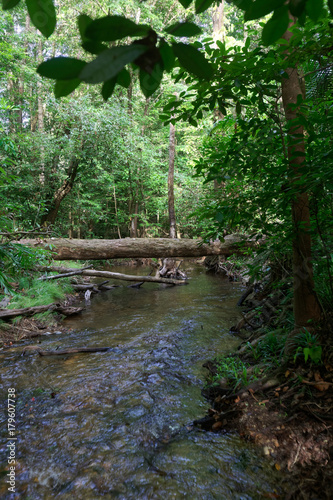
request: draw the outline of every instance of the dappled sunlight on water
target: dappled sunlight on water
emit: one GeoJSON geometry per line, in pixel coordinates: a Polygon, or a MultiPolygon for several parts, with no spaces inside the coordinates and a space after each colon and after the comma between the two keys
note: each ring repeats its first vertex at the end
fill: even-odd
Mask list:
{"type": "MultiPolygon", "coordinates": [[[[201,395],[205,372],[202,366],[204,361],[237,346],[239,341],[227,332],[237,318],[236,303],[241,292],[241,286],[207,274],[203,268],[194,267],[189,270],[190,285],[171,287],[146,283],[142,289],[127,288],[128,284],[93,297],[90,304],[81,316],[67,320],[66,325],[74,329],[70,334],[56,335],[41,339],[43,349],[51,349],[81,346],[110,346],[107,352],[54,357],[20,356],[15,352],[8,352],[2,358],[1,375],[4,392],[9,387],[15,387],[18,395],[17,414],[17,452],[18,466],[16,481],[20,499],[69,498],[95,499],[100,497],[126,499],[252,499],[269,498],[278,483],[271,466],[256,455],[256,450],[239,439],[236,435],[206,433],[192,427],[190,422],[205,415],[208,405],[201,395]]],[[[7,488],[3,481],[0,488],[0,496],[5,499],[7,488]]],[[[6,467],[6,447],[1,447],[2,464],[6,467]]],[[[140,268],[129,273],[145,274],[140,268]]],[[[117,268],[117,272],[130,272],[126,269],[117,268]]]]}

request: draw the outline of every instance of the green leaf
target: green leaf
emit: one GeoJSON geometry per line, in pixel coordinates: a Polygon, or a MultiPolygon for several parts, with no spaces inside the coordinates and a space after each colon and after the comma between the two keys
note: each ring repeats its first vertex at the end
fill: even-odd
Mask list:
{"type": "Polygon", "coordinates": [[[98,41],[97,41],[86,39],[82,44],[83,49],[92,54],[98,55],[99,54],[105,50],[109,49],[106,45],[98,41]]]}
{"type": "Polygon", "coordinates": [[[282,6],[285,2],[285,0],[255,0],[251,4],[246,10],[244,17],[244,21],[254,20],[265,16],[271,12],[282,6]]]}
{"type": "Polygon", "coordinates": [[[202,29],[198,26],[195,24],[191,22],[178,22],[180,23],[175,23],[165,29],[166,32],[176,37],[190,37],[195,36],[201,33],[202,29]]]}
{"type": "Polygon", "coordinates": [[[45,77],[54,79],[59,80],[71,80],[78,77],[80,73],[87,63],[84,61],[73,58],[60,56],[55,58],[50,59],[40,64],[37,69],[37,73],[45,77]]]}
{"type": "Polygon", "coordinates": [[[47,38],[52,34],[55,28],[56,24],[56,13],[54,5],[52,0],[26,0],[27,9],[32,22],[37,29],[47,38]]]}
{"type": "Polygon", "coordinates": [[[102,95],[104,100],[107,101],[110,96],[112,95],[117,81],[117,77],[113,77],[105,82],[104,83],[102,87],[102,95]]]}
{"type": "Polygon", "coordinates": [[[7,10],[11,9],[17,5],[20,1],[21,0],[2,0],[2,6],[3,10],[7,10]]]}
{"type": "Polygon", "coordinates": [[[310,348],[305,348],[303,349],[304,357],[305,362],[307,362],[310,352],[310,348]]]}
{"type": "Polygon", "coordinates": [[[289,9],[292,15],[296,17],[298,17],[304,12],[305,8],[306,0],[290,0],[289,5],[289,9]]]}
{"type": "Polygon", "coordinates": [[[163,41],[159,48],[160,54],[163,61],[164,67],[167,72],[169,72],[174,68],[175,60],[175,55],[170,45],[163,41]]]}
{"type": "Polygon", "coordinates": [[[328,6],[331,14],[333,17],[333,0],[328,0],[328,6]]]}
{"type": "Polygon", "coordinates": [[[131,81],[131,77],[129,71],[124,68],[123,68],[119,73],[116,80],[117,80],[117,84],[125,88],[128,88],[130,85],[131,81]]]}
{"type": "Polygon", "coordinates": [[[306,11],[310,18],[315,22],[319,19],[323,11],[323,0],[307,0],[306,3],[306,11]]]}
{"type": "Polygon", "coordinates": [[[253,0],[226,0],[229,2],[227,3],[232,3],[237,7],[242,10],[247,10],[249,9],[251,4],[252,4],[253,0]]]}
{"type": "Polygon", "coordinates": [[[98,83],[109,80],[118,74],[123,68],[127,64],[134,61],[147,50],[148,47],[137,44],[131,44],[133,45],[114,47],[104,51],[94,60],[84,67],[79,76],[82,80],[88,83],[98,83]]]}
{"type": "Polygon", "coordinates": [[[141,89],[146,98],[150,97],[160,85],[163,75],[163,68],[161,64],[157,63],[154,67],[152,73],[150,74],[146,72],[140,68],[140,72],[139,76],[141,89]]]}
{"type": "Polygon", "coordinates": [[[188,45],[181,43],[173,43],[172,46],[175,54],[179,61],[180,65],[190,73],[195,75],[200,78],[207,80],[211,79],[213,75],[213,69],[210,63],[206,59],[203,54],[196,49],[192,45],[188,45]]]}
{"type": "Polygon", "coordinates": [[[185,9],[189,7],[189,6],[192,2],[192,0],[178,0],[179,2],[185,9]]]}
{"type": "Polygon", "coordinates": [[[81,81],[77,78],[70,80],[57,80],[55,85],[54,92],[56,98],[58,98],[69,95],[71,93],[80,85],[81,81]]]}
{"type": "Polygon", "coordinates": [[[87,28],[93,21],[93,19],[89,16],[85,14],[82,14],[78,16],[78,26],[80,34],[82,41],[84,41],[88,40],[88,39],[85,34],[87,28]]]}
{"type": "Polygon", "coordinates": [[[262,39],[263,43],[267,46],[275,42],[282,37],[287,30],[289,25],[289,14],[287,6],[283,6],[275,11],[273,15],[264,26],[262,34],[262,39]]]}
{"type": "Polygon", "coordinates": [[[149,30],[149,26],[138,25],[132,21],[122,16],[105,16],[105,17],[92,21],[87,27],[84,35],[91,39],[101,41],[114,41],[129,36],[146,36],[149,30]]]}
{"type": "Polygon", "coordinates": [[[201,13],[207,10],[215,1],[216,0],[195,0],[195,10],[197,14],[201,13]]]}

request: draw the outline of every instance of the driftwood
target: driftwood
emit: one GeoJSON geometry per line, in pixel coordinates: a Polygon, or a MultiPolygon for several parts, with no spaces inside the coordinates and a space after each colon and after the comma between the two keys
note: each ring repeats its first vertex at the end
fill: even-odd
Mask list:
{"type": "Polygon", "coordinates": [[[183,272],[179,270],[180,264],[181,266],[182,261],[179,262],[178,267],[177,265],[177,261],[174,259],[166,258],[162,260],[162,265],[159,269],[156,274],[156,277],[158,277],[176,279],[187,279],[187,275],[183,272]]]}
{"type": "Polygon", "coordinates": [[[112,240],[94,239],[87,240],[81,239],[64,239],[60,238],[40,239],[23,239],[18,242],[28,246],[44,248],[48,249],[51,247],[54,253],[54,258],[58,260],[98,260],[118,258],[133,258],[200,257],[210,255],[224,255],[229,256],[235,254],[241,255],[249,248],[257,248],[260,243],[254,240],[250,240],[237,234],[226,236],[223,242],[215,241],[210,244],[205,244],[199,239],[135,238],[128,238],[112,240]]]}
{"type": "Polygon", "coordinates": [[[105,352],[111,349],[110,347],[86,347],[74,348],[59,350],[43,350],[38,346],[27,346],[23,349],[22,356],[27,352],[37,352],[40,356],[63,355],[81,353],[105,352]]]}
{"type": "Polygon", "coordinates": [[[139,282],[134,284],[128,285],[128,287],[133,288],[139,288],[145,283],[143,282],[139,282]]]}
{"type": "Polygon", "coordinates": [[[18,316],[30,316],[48,311],[54,312],[58,312],[66,316],[68,316],[79,313],[84,309],[80,307],[71,307],[63,306],[56,303],[52,303],[47,305],[39,306],[17,309],[4,309],[0,310],[0,320],[9,320],[14,318],[18,316]]]}
{"type": "MultiPolygon", "coordinates": [[[[179,280],[167,278],[161,278],[150,276],[141,276],[127,275],[119,273],[115,273],[107,271],[90,270],[79,270],[75,273],[73,269],[71,276],[76,274],[85,276],[103,277],[108,278],[126,280],[124,281],[147,282],[151,282],[168,284],[177,285],[181,284],[185,284],[188,282],[184,280],[179,280]]],[[[65,277],[65,274],[60,274],[55,276],[44,276],[38,279],[44,280],[60,278],[65,277]]]]}
{"type": "Polygon", "coordinates": [[[117,287],[117,285],[114,285],[108,286],[105,284],[109,282],[109,280],[105,280],[105,281],[99,284],[80,284],[72,283],[72,286],[74,290],[80,292],[84,292],[90,289],[92,293],[98,293],[102,291],[109,290],[110,290],[117,287]]]}
{"type": "Polygon", "coordinates": [[[72,284],[73,289],[78,292],[90,290],[94,293],[98,293],[98,290],[95,284],[72,284]]]}

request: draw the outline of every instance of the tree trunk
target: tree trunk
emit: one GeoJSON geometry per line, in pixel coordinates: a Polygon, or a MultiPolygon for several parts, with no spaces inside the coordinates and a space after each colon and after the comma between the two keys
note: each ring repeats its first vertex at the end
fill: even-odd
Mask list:
{"type": "Polygon", "coordinates": [[[202,240],[180,239],[152,238],[143,238],[131,239],[129,238],[112,240],[92,239],[89,240],[52,238],[43,240],[39,239],[23,239],[17,242],[29,246],[49,249],[52,248],[55,258],[59,260],[97,260],[119,258],[143,258],[188,257],[199,257],[209,255],[224,255],[229,256],[234,254],[241,255],[245,253],[248,248],[258,248],[258,242],[251,240],[247,240],[236,234],[227,236],[224,242],[215,241],[211,244],[204,244],[202,240]]]}
{"type": "Polygon", "coordinates": [[[22,66],[21,73],[19,78],[18,95],[18,105],[17,120],[17,124],[21,130],[23,122],[24,88],[25,68],[26,64],[28,45],[28,35],[30,24],[30,19],[29,15],[26,15],[25,26],[24,54],[24,58],[22,61],[22,66]]]}
{"type": "MultiPolygon", "coordinates": [[[[43,281],[48,280],[59,279],[70,276],[78,275],[96,277],[100,277],[123,280],[126,281],[143,282],[147,282],[169,284],[178,285],[186,283],[186,281],[182,279],[182,280],[170,278],[164,278],[162,277],[126,275],[121,273],[117,273],[106,271],[92,270],[94,269],[86,270],[70,270],[69,268],[68,272],[59,275],[53,276],[44,276],[38,279],[43,281]]],[[[1,310],[0,312],[0,318],[1,316],[1,310]]]]}
{"type": "Polygon", "coordinates": [[[213,9],[212,19],[213,23],[213,36],[214,40],[219,40],[223,42],[224,40],[224,0],[222,0],[222,2],[217,6],[213,9]]]}
{"type": "MultiPolygon", "coordinates": [[[[41,77],[38,77],[37,84],[37,92],[38,110],[37,114],[38,118],[37,120],[38,126],[38,131],[43,133],[44,129],[44,114],[43,103],[42,88],[42,84],[41,77]]],[[[44,61],[43,60],[42,41],[43,40],[39,39],[38,44],[38,61],[40,62],[44,61]]]]}
{"type": "Polygon", "coordinates": [[[60,304],[56,303],[50,303],[52,304],[16,309],[6,309],[0,310],[0,320],[10,320],[18,316],[30,316],[48,311],[54,312],[58,312],[66,316],[69,316],[81,312],[83,308],[79,307],[65,307],[60,304]]]}
{"type": "Polygon", "coordinates": [[[174,172],[175,150],[175,126],[170,121],[169,144],[169,161],[168,184],[168,203],[169,219],[170,229],[169,233],[171,238],[177,238],[176,219],[174,203],[174,172]]]}
{"type": "MultiPolygon", "coordinates": [[[[313,271],[311,255],[310,215],[308,194],[305,187],[299,184],[303,171],[305,159],[304,127],[297,122],[297,118],[300,114],[300,109],[290,106],[296,104],[298,95],[303,97],[297,66],[285,70],[288,76],[282,80],[282,97],[285,114],[288,125],[288,156],[292,174],[290,181],[291,187],[296,193],[292,202],[293,242],[293,280],[294,302],[294,318],[296,327],[309,326],[309,322],[320,320],[321,310],[314,289],[313,271]]],[[[292,37],[292,33],[288,30],[283,37],[287,42],[292,37]]]]}
{"type": "MultiPolygon", "coordinates": [[[[15,105],[14,92],[14,86],[13,75],[10,73],[8,77],[7,87],[7,91],[12,104],[15,105]]],[[[12,135],[15,131],[15,118],[14,111],[10,109],[9,118],[9,130],[12,135]]]]}
{"type": "Polygon", "coordinates": [[[116,195],[115,184],[113,190],[114,202],[115,212],[115,216],[117,227],[118,236],[121,240],[121,235],[118,216],[117,204],[117,200],[116,195]]]}
{"type": "Polygon", "coordinates": [[[63,200],[71,190],[73,186],[77,173],[79,165],[79,159],[72,159],[68,171],[68,175],[67,179],[63,182],[62,186],[56,191],[53,197],[52,205],[50,209],[47,214],[42,217],[42,224],[54,224],[60,207],[60,205],[63,200]]]}

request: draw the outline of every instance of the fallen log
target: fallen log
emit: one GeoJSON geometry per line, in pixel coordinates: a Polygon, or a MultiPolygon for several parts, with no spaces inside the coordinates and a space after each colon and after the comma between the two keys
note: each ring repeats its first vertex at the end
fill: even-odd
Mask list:
{"type": "Polygon", "coordinates": [[[72,284],[73,289],[78,292],[90,290],[94,293],[98,293],[98,289],[97,289],[95,284],[72,284]]]}
{"type": "Polygon", "coordinates": [[[69,354],[84,353],[105,352],[111,349],[110,347],[86,347],[74,348],[59,350],[43,350],[38,346],[25,346],[21,355],[25,355],[26,352],[37,352],[41,356],[64,355],[69,354]]]}
{"type": "Polygon", "coordinates": [[[80,312],[84,309],[80,307],[70,307],[62,306],[56,303],[51,303],[51,304],[18,309],[4,309],[0,310],[0,320],[9,320],[14,318],[18,316],[30,316],[48,311],[53,312],[58,312],[66,316],[72,315],[80,312]]]}
{"type": "Polygon", "coordinates": [[[229,256],[233,254],[242,254],[249,248],[255,248],[260,244],[254,240],[250,240],[237,234],[226,236],[223,242],[217,240],[208,245],[199,239],[135,238],[127,238],[114,240],[92,239],[88,240],[80,239],[64,239],[60,238],[40,239],[22,239],[17,242],[28,246],[48,249],[52,248],[54,254],[54,258],[58,260],[98,260],[118,258],[149,258],[184,257],[200,257],[210,255],[222,255],[229,256]]]}
{"type": "Polygon", "coordinates": [[[82,274],[83,272],[83,270],[75,270],[73,269],[72,271],[57,275],[47,276],[48,277],[44,276],[37,279],[39,280],[50,280],[73,276],[82,274]]]}
{"type": "MultiPolygon", "coordinates": [[[[126,275],[121,273],[117,273],[106,271],[90,270],[77,270],[76,274],[84,276],[90,276],[117,279],[128,281],[143,282],[148,282],[159,283],[170,284],[174,285],[187,284],[187,280],[180,280],[168,278],[162,278],[150,276],[144,276],[126,275]]],[[[61,274],[53,276],[44,276],[38,279],[40,280],[56,279],[64,277],[70,273],[65,274],[61,274]]],[[[75,275],[74,269],[70,276],[75,275]]]]}

